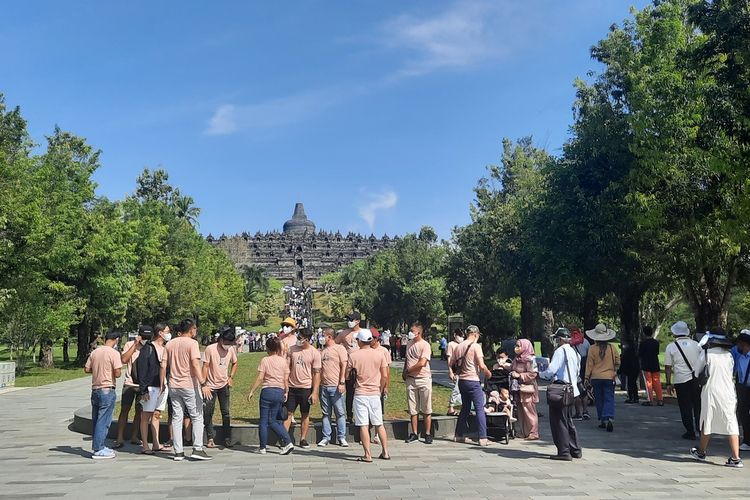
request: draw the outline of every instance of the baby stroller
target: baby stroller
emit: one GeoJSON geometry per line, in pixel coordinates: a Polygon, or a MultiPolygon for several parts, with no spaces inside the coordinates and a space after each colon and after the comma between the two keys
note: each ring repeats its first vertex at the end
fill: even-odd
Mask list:
{"type": "MultiPolygon", "coordinates": [[[[509,439],[515,439],[515,431],[514,424],[505,412],[501,408],[497,408],[498,411],[491,412],[486,411],[487,428],[488,436],[493,438],[505,444],[509,444],[509,439]]],[[[507,371],[500,369],[494,369],[489,379],[485,381],[484,387],[485,401],[489,403],[493,392],[499,393],[501,389],[509,390],[509,376],[507,371]]],[[[517,418],[516,411],[516,406],[514,403],[511,414],[513,419],[517,418]]]]}

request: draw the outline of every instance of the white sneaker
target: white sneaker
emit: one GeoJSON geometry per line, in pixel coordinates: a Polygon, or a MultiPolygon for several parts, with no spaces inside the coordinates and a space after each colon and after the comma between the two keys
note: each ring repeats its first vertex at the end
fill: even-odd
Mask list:
{"type": "Polygon", "coordinates": [[[257,451],[258,454],[266,454],[267,452],[266,448],[259,448],[257,451]]]}
{"type": "Polygon", "coordinates": [[[329,444],[329,440],[324,438],[316,444],[319,447],[324,447],[328,445],[329,444]]]}
{"type": "Polygon", "coordinates": [[[372,444],[374,444],[379,445],[380,443],[379,438],[376,434],[371,440],[372,444]]]}
{"type": "Polygon", "coordinates": [[[282,448],[280,454],[282,455],[286,455],[290,453],[294,448],[294,446],[291,442],[282,448]]]}
{"type": "Polygon", "coordinates": [[[341,439],[339,439],[338,444],[339,442],[339,446],[344,447],[349,447],[349,445],[345,438],[344,440],[343,438],[341,439]]]}
{"type": "Polygon", "coordinates": [[[742,451],[750,451],[750,444],[745,443],[741,443],[743,444],[740,444],[739,449],[742,451]]]}
{"type": "Polygon", "coordinates": [[[109,459],[113,459],[116,457],[116,453],[112,450],[107,448],[102,448],[102,449],[92,454],[92,459],[99,460],[109,459]]]}

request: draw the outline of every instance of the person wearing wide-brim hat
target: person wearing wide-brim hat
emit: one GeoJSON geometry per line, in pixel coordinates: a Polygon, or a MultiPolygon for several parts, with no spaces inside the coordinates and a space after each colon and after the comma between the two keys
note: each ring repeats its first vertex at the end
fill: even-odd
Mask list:
{"type": "Polygon", "coordinates": [[[702,350],[698,343],[690,337],[690,330],[686,322],[678,321],[669,328],[675,340],[666,346],[664,358],[666,386],[667,393],[671,395],[676,393],[677,400],[685,433],[681,435],[683,439],[694,440],[700,428],[699,423],[701,408],[700,387],[697,381],[697,375],[703,364],[702,350]]]}
{"type": "Polygon", "coordinates": [[[730,351],[732,343],[721,328],[712,328],[705,340],[705,356],[708,378],[701,392],[701,403],[700,426],[701,433],[699,446],[691,449],[690,454],[696,459],[703,462],[706,458],[706,451],[712,434],[719,434],[728,436],[731,455],[724,464],[729,467],[742,468],[743,464],[739,454],[739,429],[736,412],[737,404],[737,397],[733,386],[734,362],[730,351]]]}
{"type": "Polygon", "coordinates": [[[588,356],[586,370],[587,378],[590,382],[594,391],[596,409],[601,428],[606,428],[607,432],[612,432],[615,408],[614,400],[617,371],[620,364],[620,355],[609,342],[616,337],[616,332],[600,322],[594,329],[586,331],[586,335],[595,342],[595,346],[590,349],[588,356]]]}
{"type": "Polygon", "coordinates": [[[282,342],[282,353],[285,358],[290,347],[296,344],[297,340],[296,332],[298,328],[296,320],[290,317],[286,317],[281,323],[281,331],[279,337],[282,342]]]}

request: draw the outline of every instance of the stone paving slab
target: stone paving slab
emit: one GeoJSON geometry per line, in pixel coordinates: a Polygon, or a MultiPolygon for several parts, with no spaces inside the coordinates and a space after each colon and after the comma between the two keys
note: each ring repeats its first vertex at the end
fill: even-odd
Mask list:
{"type": "Polygon", "coordinates": [[[298,450],[284,458],[274,448],[265,456],[254,454],[249,446],[228,450],[208,450],[215,458],[211,462],[172,461],[169,456],[142,456],[129,443],[113,461],[94,461],[89,458],[90,438],[67,430],[74,410],[88,403],[90,394],[88,378],[0,395],[0,499],[47,498],[91,499],[133,497],[140,499],[198,498],[229,499],[246,497],[297,499],[355,498],[359,500],[407,498],[453,499],[462,498],[540,498],[627,499],[650,498],[747,498],[750,488],[750,469],[734,470],[720,466],[729,454],[725,438],[716,435],[709,450],[709,464],[695,463],[686,452],[692,444],[679,438],[682,431],[676,406],[644,407],[618,404],[614,433],[609,434],[598,429],[593,421],[578,423],[585,458],[571,463],[552,462],[545,457],[554,451],[546,417],[540,418],[541,441],[512,440],[510,445],[493,444],[487,448],[438,440],[432,445],[393,443],[391,461],[376,460],[370,465],[355,462],[362,449],[356,446],[345,449],[333,446],[324,449],[298,450]]]}

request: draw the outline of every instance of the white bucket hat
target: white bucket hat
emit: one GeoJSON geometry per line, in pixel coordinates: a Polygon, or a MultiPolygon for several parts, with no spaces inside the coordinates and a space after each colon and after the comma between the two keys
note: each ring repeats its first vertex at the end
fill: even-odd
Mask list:
{"type": "Polygon", "coordinates": [[[595,341],[608,341],[613,339],[616,335],[615,331],[606,327],[607,326],[599,322],[594,329],[586,331],[586,335],[595,341]]]}
{"type": "Polygon", "coordinates": [[[672,325],[670,329],[674,337],[690,336],[690,332],[689,328],[686,322],[682,321],[678,321],[672,325]]]}

